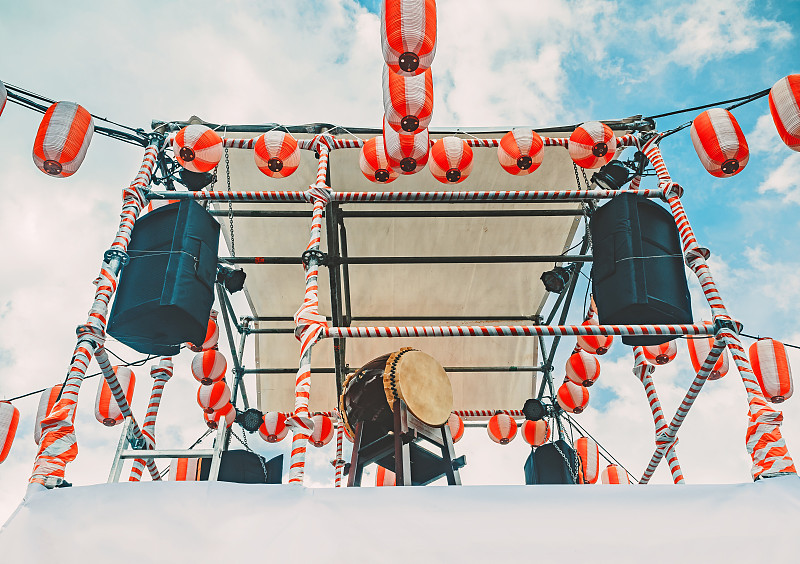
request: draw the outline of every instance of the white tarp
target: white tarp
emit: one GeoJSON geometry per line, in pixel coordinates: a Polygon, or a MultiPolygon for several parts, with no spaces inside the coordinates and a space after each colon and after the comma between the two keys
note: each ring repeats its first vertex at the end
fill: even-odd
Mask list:
{"type": "MultiPolygon", "coordinates": [[[[447,321],[447,316],[472,316],[475,323],[490,322],[497,316],[534,316],[540,313],[547,296],[538,277],[555,265],[551,263],[350,265],[350,287],[353,316],[442,316],[442,322],[385,321],[353,322],[353,325],[426,325],[465,324],[447,321]]],[[[487,210],[487,218],[346,218],[347,251],[349,256],[556,255],[566,251],[581,220],[576,216],[491,217],[493,209],[579,209],[580,204],[551,202],[526,204],[342,204],[341,210],[487,210]]],[[[330,180],[333,191],[533,190],[576,188],[575,170],[565,148],[546,147],[543,165],[531,175],[515,177],[502,170],[497,161],[497,148],[476,148],[472,176],[458,185],[448,186],[436,181],[427,169],[384,186],[369,182],[358,169],[359,149],[332,150],[330,161],[330,180]]],[[[427,352],[446,366],[534,366],[537,362],[536,338],[504,338],[368,339],[347,339],[346,362],[353,369],[380,355],[409,345],[427,352]]],[[[537,377],[531,372],[451,373],[456,409],[518,409],[534,392],[537,377]]],[[[299,256],[308,244],[310,217],[295,218],[235,218],[235,249],[238,256],[299,256]]],[[[291,317],[299,307],[304,293],[303,271],[299,265],[256,265],[247,267],[247,294],[256,316],[291,317]]],[[[231,189],[303,190],[315,180],[317,164],[312,151],[302,151],[301,167],[287,179],[271,179],[257,170],[251,151],[230,149],[231,189]]],[[[258,368],[297,368],[300,346],[292,334],[257,335],[256,359],[258,368]]],[[[258,405],[264,411],[292,411],[294,403],[294,374],[271,374],[258,377],[258,405]]],[[[312,375],[311,410],[327,411],[337,404],[335,378],[331,373],[312,375]]],[[[314,347],[313,367],[329,368],[334,366],[332,341],[324,339],[314,347]]],[[[330,318],[329,271],[324,267],[320,268],[320,311],[330,318]]],[[[285,210],[311,210],[308,204],[234,204],[234,209],[285,210]]],[[[251,137],[258,135],[227,130],[228,137],[251,137]]],[[[289,328],[293,324],[269,322],[260,327],[289,328]]],[[[224,165],[220,166],[218,190],[225,181],[224,165]]],[[[323,227],[322,251],[327,251],[327,237],[323,227]]],[[[225,218],[220,218],[226,237],[230,239],[225,218]]],[[[480,136],[499,139],[502,132],[480,136]]]]}

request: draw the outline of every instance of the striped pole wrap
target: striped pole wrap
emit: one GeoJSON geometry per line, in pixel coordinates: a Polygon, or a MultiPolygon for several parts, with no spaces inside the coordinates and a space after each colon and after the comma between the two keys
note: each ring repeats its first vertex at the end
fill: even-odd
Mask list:
{"type": "Polygon", "coordinates": [[[677,432],[695,400],[699,394],[725,347],[725,340],[718,334],[713,347],[702,365],[668,427],[657,436],[656,443],[656,449],[639,483],[644,484],[648,483],[666,451],[673,446],[676,441],[677,432]]]}
{"type": "Polygon", "coordinates": [[[487,336],[493,337],[504,336],[566,336],[589,335],[628,335],[635,336],[658,335],[706,335],[713,334],[713,327],[705,325],[571,325],[567,326],[415,326],[399,327],[326,327],[321,330],[320,338],[383,337],[418,337],[487,336]]]}
{"type": "MultiPolygon", "coordinates": [[[[615,191],[595,190],[508,191],[447,191],[425,192],[353,192],[331,191],[330,201],[338,203],[379,202],[500,202],[608,199],[624,194],[631,193],[647,198],[660,199],[664,197],[664,189],[654,189],[615,191]]],[[[185,199],[242,202],[308,202],[308,191],[209,191],[171,192],[153,191],[148,194],[152,199],[170,199],[174,200],[185,199]]]]}
{"type": "Polygon", "coordinates": [[[782,412],[775,409],[766,402],[746,354],[737,336],[731,331],[725,331],[721,335],[725,340],[740,374],[747,394],[749,411],[749,417],[746,438],[746,446],[753,460],[751,473],[754,480],[782,473],[797,473],[796,468],[780,431],[783,418],[782,412]]]}
{"type": "Polygon", "coordinates": [[[484,418],[491,417],[498,413],[504,413],[513,417],[519,417],[524,416],[522,410],[457,410],[452,412],[463,418],[484,418]]]}
{"type": "MultiPolygon", "coordinates": [[[[337,419],[336,428],[336,457],[332,462],[335,469],[335,487],[341,487],[344,466],[345,462],[343,458],[343,425],[341,421],[337,419]]],[[[336,415],[338,419],[338,411],[336,415]]]]}
{"type": "MultiPolygon", "coordinates": [[[[104,341],[108,305],[117,285],[117,276],[109,264],[104,262],[99,275],[95,281],[96,288],[94,300],[86,323],[77,328],[78,337],[61,397],[42,421],[42,436],[29,483],[52,488],[63,480],[66,464],[74,460],[78,451],[74,422],[79,390],[97,345],[104,341]]],[[[126,252],[134,222],[146,203],[143,191],[150,183],[160,147],[164,141],[160,138],[151,142],[145,150],[142,164],[137,175],[131,185],[123,191],[123,205],[118,230],[111,248],[122,252],[126,252]]]]}
{"type": "MultiPolygon", "coordinates": [[[[148,408],[142,429],[142,432],[147,442],[155,447],[155,425],[158,411],[164,387],[173,374],[173,363],[171,357],[162,357],[159,363],[152,365],[150,373],[153,380],[153,384],[148,408]]],[[[131,471],[129,481],[140,481],[145,466],[149,466],[144,459],[135,459],[131,471]]]]}
{"type": "MultiPolygon", "coordinates": [[[[302,485],[304,476],[305,458],[307,442],[313,428],[309,407],[311,380],[311,356],[313,345],[319,338],[321,333],[327,326],[325,317],[319,314],[318,283],[319,264],[313,255],[304,266],[305,274],[305,290],[303,302],[294,317],[295,325],[295,334],[301,344],[300,365],[296,376],[294,414],[286,423],[293,429],[292,449],[290,459],[289,482],[302,485]]],[[[305,251],[319,251],[321,240],[323,210],[330,201],[330,191],[325,182],[327,172],[329,148],[325,143],[325,136],[316,136],[320,138],[316,148],[320,155],[316,182],[307,193],[307,198],[314,204],[309,242],[305,251]]]]}
{"type": "Polygon", "coordinates": [[[233,138],[223,138],[223,147],[227,148],[248,149],[253,149],[255,145],[256,138],[247,139],[233,138]]]}
{"type": "MultiPolygon", "coordinates": [[[[656,441],[657,445],[660,436],[668,428],[652,376],[656,367],[646,362],[642,348],[639,346],[634,346],[634,365],[633,372],[642,383],[644,387],[654,420],[656,441]]],[[[675,449],[676,439],[675,443],[670,444],[665,456],[669,465],[674,484],[685,483],[685,482],[675,449]]]]}

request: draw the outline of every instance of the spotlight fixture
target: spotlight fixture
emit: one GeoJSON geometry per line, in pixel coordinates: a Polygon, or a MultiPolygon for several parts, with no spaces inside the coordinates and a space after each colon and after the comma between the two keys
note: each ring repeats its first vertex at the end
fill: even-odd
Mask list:
{"type": "Polygon", "coordinates": [[[546,407],[541,400],[531,398],[526,401],[522,409],[523,414],[527,420],[536,421],[543,419],[547,413],[546,407]]]}
{"type": "Polygon", "coordinates": [[[201,190],[213,182],[213,174],[208,172],[203,173],[193,172],[183,168],[179,173],[180,178],[180,182],[186,186],[186,188],[192,191],[197,191],[201,190]]]}
{"type": "Polygon", "coordinates": [[[570,279],[575,265],[573,264],[566,267],[557,266],[552,269],[543,273],[540,278],[548,292],[559,294],[563,291],[570,279]]]}
{"type": "Polygon", "coordinates": [[[622,162],[615,160],[601,167],[599,171],[592,176],[591,182],[603,189],[608,190],[620,190],[629,179],[629,170],[622,162]]]}
{"type": "Polygon", "coordinates": [[[246,277],[246,273],[241,269],[235,269],[231,267],[220,264],[218,264],[216,282],[223,284],[228,292],[232,294],[243,289],[246,277]]]}
{"type": "Polygon", "coordinates": [[[247,432],[253,433],[258,430],[261,425],[263,420],[263,416],[262,412],[254,408],[250,408],[243,412],[238,412],[235,421],[241,425],[247,432]]]}

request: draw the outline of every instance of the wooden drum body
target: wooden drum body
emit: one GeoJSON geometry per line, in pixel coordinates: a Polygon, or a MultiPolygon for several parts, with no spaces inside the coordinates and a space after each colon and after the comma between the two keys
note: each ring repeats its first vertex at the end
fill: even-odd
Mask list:
{"type": "Polygon", "coordinates": [[[431,355],[409,348],[404,348],[397,352],[379,357],[371,361],[349,376],[344,383],[339,407],[343,422],[351,436],[355,436],[355,427],[358,422],[370,423],[374,430],[370,435],[379,431],[386,434],[394,428],[393,407],[396,401],[403,400],[412,414],[421,421],[431,426],[440,427],[447,422],[453,407],[453,394],[449,378],[441,365],[431,355]]]}

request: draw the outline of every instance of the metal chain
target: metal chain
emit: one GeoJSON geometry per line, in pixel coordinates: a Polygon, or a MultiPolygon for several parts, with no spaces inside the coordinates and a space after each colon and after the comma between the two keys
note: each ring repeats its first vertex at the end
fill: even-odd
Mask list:
{"type": "Polygon", "coordinates": [[[573,166],[576,180],[576,185],[578,190],[582,190],[579,174],[577,165],[573,162],[573,166]]]}
{"type": "Polygon", "coordinates": [[[578,484],[578,465],[577,454],[575,454],[575,459],[574,470],[572,465],[558,445],[556,440],[552,442],[554,446],[563,459],[566,464],[568,468],[574,484],[578,484]]]}
{"type": "MultiPolygon", "coordinates": [[[[231,253],[231,257],[236,257],[235,248],[235,244],[234,223],[232,202],[230,200],[228,214],[230,229],[231,253]]],[[[230,171],[229,150],[226,146],[224,151],[226,171],[227,191],[230,192],[231,190],[230,171]]]]}
{"type": "Polygon", "coordinates": [[[588,190],[590,187],[590,183],[586,174],[586,173],[585,169],[581,168],[582,175],[586,186],[588,190]]]}
{"type": "Polygon", "coordinates": [[[238,438],[240,437],[234,433],[233,429],[231,429],[230,432],[246,449],[248,451],[256,455],[258,458],[261,465],[265,480],[268,479],[268,476],[266,468],[265,461],[264,457],[255,452],[249,447],[245,433],[242,434],[242,438],[238,438]]]}

